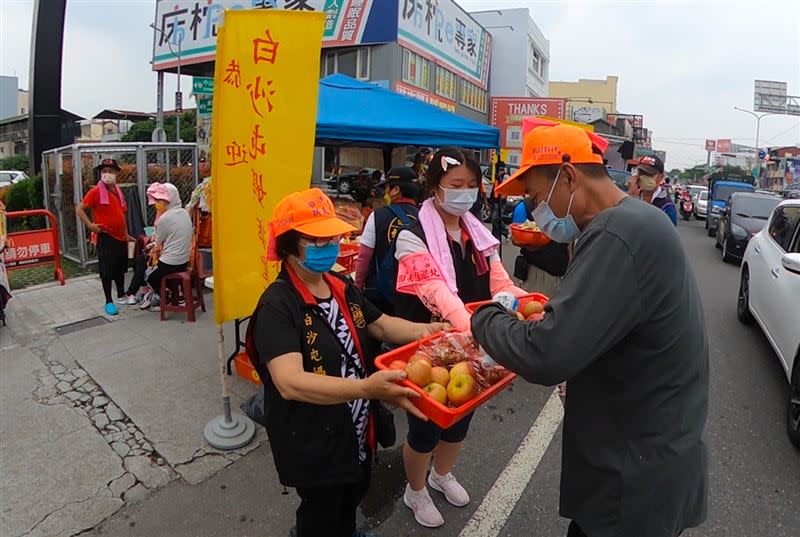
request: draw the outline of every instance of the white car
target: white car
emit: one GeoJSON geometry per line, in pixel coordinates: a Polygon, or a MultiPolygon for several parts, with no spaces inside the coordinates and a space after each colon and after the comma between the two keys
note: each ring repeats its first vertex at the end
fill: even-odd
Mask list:
{"type": "Polygon", "coordinates": [[[13,170],[0,170],[0,188],[4,188],[17,183],[28,178],[27,174],[21,171],[13,170]]]}
{"type": "Polygon", "coordinates": [[[785,200],[777,206],[770,217],[767,226],[750,239],[744,255],[740,275],[740,286],[737,307],[737,316],[741,322],[748,323],[755,319],[762,329],[778,357],[790,383],[790,392],[787,415],[787,427],[790,440],[800,448],[800,200],[785,200]]]}
{"type": "Polygon", "coordinates": [[[695,203],[695,218],[700,219],[704,219],[707,217],[708,195],[708,190],[703,190],[698,193],[697,199],[695,203]]]}

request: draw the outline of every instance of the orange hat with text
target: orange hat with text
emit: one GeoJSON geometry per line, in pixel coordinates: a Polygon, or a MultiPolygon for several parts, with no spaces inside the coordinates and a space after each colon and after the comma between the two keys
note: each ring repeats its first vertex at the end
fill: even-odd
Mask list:
{"type": "Polygon", "coordinates": [[[522,156],[519,170],[497,188],[499,194],[503,196],[525,196],[525,185],[523,177],[527,171],[536,166],[557,165],[567,162],[574,164],[604,164],[603,153],[608,145],[608,141],[601,137],[580,127],[534,118],[525,118],[523,125],[524,137],[522,156]]]}

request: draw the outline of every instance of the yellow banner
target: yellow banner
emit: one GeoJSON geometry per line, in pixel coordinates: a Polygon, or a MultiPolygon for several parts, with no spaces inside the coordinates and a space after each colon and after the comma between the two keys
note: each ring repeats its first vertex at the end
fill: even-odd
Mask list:
{"type": "Polygon", "coordinates": [[[218,30],[214,87],[212,130],[212,203],[214,298],[215,319],[218,324],[250,315],[264,289],[277,275],[277,265],[265,260],[268,237],[268,224],[276,204],[289,193],[308,188],[310,183],[315,132],[321,44],[325,14],[277,10],[233,10],[225,12],[223,25],[218,30]]]}

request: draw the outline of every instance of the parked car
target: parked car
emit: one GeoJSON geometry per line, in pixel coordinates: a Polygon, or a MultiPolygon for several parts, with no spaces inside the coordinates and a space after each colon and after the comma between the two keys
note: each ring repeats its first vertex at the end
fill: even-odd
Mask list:
{"type": "Polygon", "coordinates": [[[706,190],[698,193],[698,198],[695,204],[695,219],[705,219],[707,216],[708,195],[708,191],[706,190]]]}
{"type": "Polygon", "coordinates": [[[14,170],[0,170],[0,188],[8,187],[21,181],[29,178],[25,172],[14,170]]]}
{"type": "Polygon", "coordinates": [[[696,185],[689,185],[686,187],[689,191],[693,201],[696,205],[699,199],[699,194],[704,191],[708,193],[708,189],[706,186],[696,185]]]}
{"type": "Polygon", "coordinates": [[[350,194],[358,185],[362,183],[366,184],[371,179],[372,175],[376,170],[375,168],[363,168],[356,172],[341,174],[337,176],[332,176],[328,181],[328,185],[330,189],[342,194],[350,194]]]}
{"type": "Polygon", "coordinates": [[[716,233],[717,227],[722,211],[727,206],[727,201],[734,192],[753,192],[755,189],[752,183],[740,178],[735,178],[735,180],[730,180],[724,179],[712,181],[709,191],[708,214],[705,223],[706,230],[709,237],[714,237],[716,233]]]}
{"type": "Polygon", "coordinates": [[[731,195],[726,208],[722,210],[716,233],[716,247],[722,249],[722,258],[724,262],[740,262],[749,240],[765,226],[770,215],[781,200],[770,194],[738,192],[731,195]]]}
{"type": "Polygon", "coordinates": [[[612,180],[618,188],[624,192],[628,193],[628,186],[631,175],[631,172],[611,168],[607,168],[608,173],[612,180]]]}
{"type": "Polygon", "coordinates": [[[800,200],[787,200],[780,203],[773,212],[766,227],[754,236],[747,246],[740,271],[740,286],[737,305],[737,316],[742,323],[751,323],[755,318],[778,357],[790,384],[790,392],[787,404],[787,431],[792,443],[800,449],[800,329],[800,253],[800,200]]]}

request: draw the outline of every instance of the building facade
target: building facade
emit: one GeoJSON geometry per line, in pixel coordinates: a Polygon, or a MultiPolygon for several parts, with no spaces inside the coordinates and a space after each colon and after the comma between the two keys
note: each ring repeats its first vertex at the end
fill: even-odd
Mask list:
{"type": "Polygon", "coordinates": [[[491,95],[509,97],[548,97],[550,50],[550,43],[535,23],[528,8],[517,8],[472,12],[471,16],[492,34],[492,52],[495,58],[502,58],[502,62],[492,66],[490,74],[491,95]]]}
{"type": "MultiPolygon", "coordinates": [[[[299,3],[292,0],[210,0],[198,12],[195,0],[165,0],[157,2],[153,63],[153,70],[175,72],[179,40],[181,45],[181,72],[195,76],[213,76],[217,26],[224,9],[300,9],[326,12],[320,63],[320,77],[340,73],[409,96],[482,123],[488,123],[489,95],[489,68],[492,52],[492,35],[453,0],[424,1],[420,0],[373,0],[353,1],[307,0],[299,3]]],[[[324,165],[322,150],[315,152],[315,180],[319,182],[324,165]]],[[[205,114],[200,111],[199,122],[205,114]]]]}
{"type": "Polygon", "coordinates": [[[607,76],[605,80],[587,79],[580,79],[576,82],[549,81],[549,96],[554,97],[559,97],[567,99],[567,118],[576,121],[601,119],[603,115],[613,114],[617,112],[617,98],[618,76],[607,76]]]}

